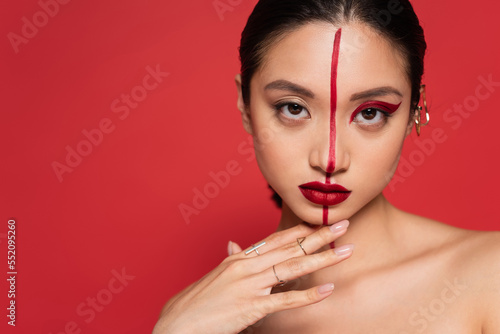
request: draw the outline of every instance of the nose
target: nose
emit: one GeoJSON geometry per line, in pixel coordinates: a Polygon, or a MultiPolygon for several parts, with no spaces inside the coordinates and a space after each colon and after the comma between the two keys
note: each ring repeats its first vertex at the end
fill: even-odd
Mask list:
{"type": "Polygon", "coordinates": [[[331,126],[330,122],[322,122],[315,130],[314,135],[313,145],[309,159],[310,164],[313,168],[320,169],[327,177],[333,175],[346,171],[350,164],[350,158],[348,146],[348,140],[346,140],[346,133],[345,129],[339,129],[335,126],[331,126]]]}
{"type": "Polygon", "coordinates": [[[347,127],[337,127],[335,137],[336,135],[335,142],[335,147],[334,151],[335,157],[335,167],[332,173],[333,176],[337,175],[344,172],[348,170],[350,163],[351,158],[349,146],[348,129],[347,127]]]}
{"type": "Polygon", "coordinates": [[[311,167],[318,169],[322,172],[326,174],[328,169],[329,162],[331,162],[330,155],[330,127],[329,122],[321,121],[317,125],[313,131],[310,135],[313,139],[311,142],[312,146],[310,151],[309,162],[311,167]]]}

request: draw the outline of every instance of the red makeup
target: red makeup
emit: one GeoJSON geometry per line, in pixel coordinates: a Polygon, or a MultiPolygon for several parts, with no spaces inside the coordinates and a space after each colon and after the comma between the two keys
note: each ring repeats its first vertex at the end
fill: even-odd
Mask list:
{"type": "Polygon", "coordinates": [[[351,192],[345,188],[340,185],[336,184],[327,184],[319,182],[310,182],[299,186],[300,190],[304,196],[310,201],[316,204],[323,205],[327,207],[331,205],[335,205],[340,203],[347,199],[351,192]]]}
{"type": "MultiPolygon", "coordinates": [[[[351,195],[351,191],[338,184],[331,184],[331,176],[336,167],[335,151],[336,143],[336,122],[337,100],[337,81],[339,60],[340,46],[342,30],[338,29],[335,34],[333,45],[333,49],[331,65],[330,94],[330,122],[328,158],[326,168],[326,175],[324,183],[316,181],[303,184],[299,186],[299,188],[304,197],[311,202],[323,206],[323,225],[328,225],[329,206],[333,206],[342,203],[351,195]]],[[[401,104],[392,104],[380,101],[367,101],[358,106],[352,114],[350,120],[351,123],[357,115],[364,110],[372,108],[377,109],[389,114],[393,113],[398,109],[401,104]]]]}
{"type": "Polygon", "coordinates": [[[376,109],[380,109],[385,111],[390,114],[394,113],[399,107],[400,106],[402,102],[398,104],[392,104],[380,101],[368,101],[363,103],[355,109],[351,116],[350,121],[351,122],[353,121],[357,114],[363,110],[372,108],[376,109]]]}
{"type": "Polygon", "coordinates": [[[328,162],[326,172],[332,174],[335,168],[335,149],[336,121],[335,123],[336,117],[335,117],[337,106],[337,76],[339,56],[339,52],[341,36],[341,29],[338,29],[335,35],[332,58],[331,73],[330,106],[330,136],[329,151],[328,162]]]}
{"type": "MultiPolygon", "coordinates": [[[[331,174],[335,169],[335,147],[336,125],[335,120],[337,105],[337,77],[339,57],[341,34],[341,29],[338,29],[335,35],[333,46],[331,69],[330,108],[330,133],[329,150],[328,163],[327,163],[325,184],[329,186],[331,174]]],[[[343,194],[337,196],[335,192],[330,192],[323,195],[324,200],[323,213],[323,225],[328,225],[328,205],[335,205],[333,204],[326,204],[329,203],[333,203],[338,204],[345,200],[349,196],[344,192],[338,194],[343,194]]],[[[321,196],[317,189],[312,192],[307,193],[316,200],[320,200],[321,196]]],[[[306,196],[303,191],[304,196],[306,196]]]]}

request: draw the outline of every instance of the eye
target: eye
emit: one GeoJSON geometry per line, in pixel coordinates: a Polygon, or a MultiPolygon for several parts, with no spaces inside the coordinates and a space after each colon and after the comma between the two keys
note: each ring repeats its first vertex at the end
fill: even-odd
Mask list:
{"type": "Polygon", "coordinates": [[[387,112],[376,108],[366,108],[357,113],[352,120],[361,126],[372,128],[377,128],[381,127],[386,124],[388,119],[392,115],[387,112]]]}
{"type": "Polygon", "coordinates": [[[369,121],[374,119],[377,115],[377,110],[373,108],[363,110],[361,113],[359,113],[364,119],[369,121]]]}
{"type": "Polygon", "coordinates": [[[382,127],[386,124],[388,120],[399,107],[402,103],[396,104],[391,104],[386,102],[380,101],[367,101],[358,106],[354,112],[352,113],[350,122],[355,122],[359,126],[365,129],[370,130],[376,130],[382,127]]]}
{"type": "Polygon", "coordinates": [[[282,103],[275,106],[276,109],[282,117],[292,120],[309,119],[310,115],[307,109],[299,104],[295,103],[282,103]]]}

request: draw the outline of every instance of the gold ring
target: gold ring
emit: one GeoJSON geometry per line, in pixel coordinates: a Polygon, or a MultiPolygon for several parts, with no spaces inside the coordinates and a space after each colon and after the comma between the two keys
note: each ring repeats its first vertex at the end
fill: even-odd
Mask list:
{"type": "Polygon", "coordinates": [[[286,281],[284,281],[280,279],[279,278],[276,273],[275,269],[275,265],[273,265],[273,271],[276,278],[278,282],[278,283],[275,284],[274,287],[280,287],[286,284],[286,281]]]}
{"type": "Polygon", "coordinates": [[[301,238],[297,238],[297,242],[300,247],[301,248],[305,255],[308,255],[304,248],[303,249],[302,242],[307,238],[303,237],[301,238]]]}

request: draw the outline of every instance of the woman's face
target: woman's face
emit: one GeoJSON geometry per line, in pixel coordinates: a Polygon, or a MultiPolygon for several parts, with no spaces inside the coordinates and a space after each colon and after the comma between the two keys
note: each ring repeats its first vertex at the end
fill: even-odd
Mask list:
{"type": "Polygon", "coordinates": [[[245,128],[253,135],[258,164],[265,178],[286,204],[300,219],[313,224],[331,224],[350,217],[379,195],[390,180],[397,166],[404,139],[410,130],[408,126],[411,94],[411,86],[405,71],[404,59],[388,41],[363,24],[351,23],[339,28],[327,23],[310,23],[288,34],[272,46],[264,56],[262,66],[255,72],[250,84],[251,98],[249,108],[245,109],[240,95],[238,105],[242,111],[245,128]]]}

